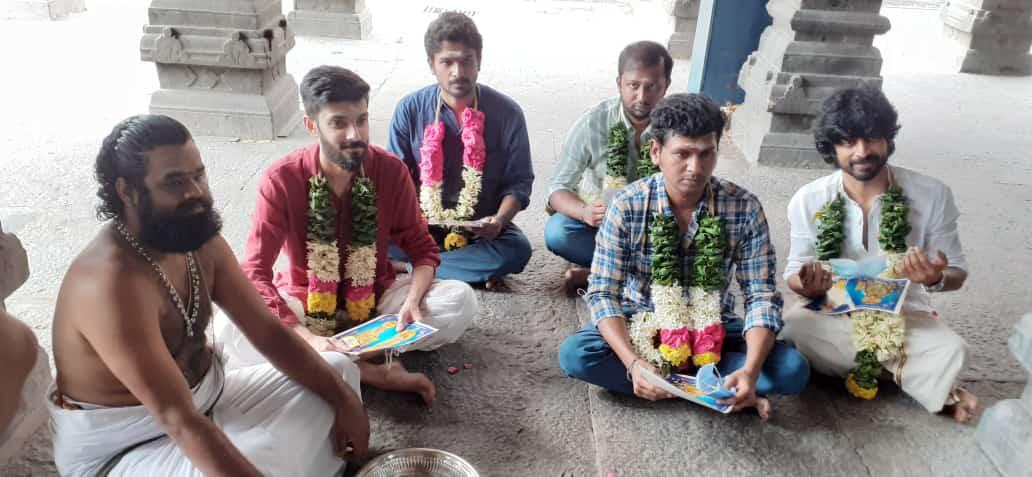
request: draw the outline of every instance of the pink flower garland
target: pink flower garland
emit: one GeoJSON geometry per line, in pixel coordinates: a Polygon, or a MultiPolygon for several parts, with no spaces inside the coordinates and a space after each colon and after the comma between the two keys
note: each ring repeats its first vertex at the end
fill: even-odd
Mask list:
{"type": "Polygon", "coordinates": [[[420,164],[420,179],[422,184],[426,186],[434,186],[440,183],[443,177],[443,167],[444,157],[442,145],[445,132],[445,127],[442,121],[438,121],[426,126],[420,150],[421,159],[420,164]]]}
{"type": "Polygon", "coordinates": [[[466,108],[462,113],[463,125],[461,136],[462,142],[464,146],[463,155],[463,164],[478,171],[482,171],[486,160],[486,148],[483,137],[484,130],[485,116],[482,112],[471,108],[466,108]]]}
{"type": "Polygon", "coordinates": [[[486,160],[486,147],[483,137],[485,118],[484,113],[473,108],[465,108],[461,117],[463,125],[461,135],[463,146],[463,169],[462,178],[464,185],[459,195],[458,203],[452,209],[443,209],[441,191],[444,170],[444,161],[443,144],[445,129],[443,122],[437,119],[424,129],[423,141],[419,149],[421,158],[419,165],[421,185],[420,190],[420,206],[428,220],[467,220],[472,217],[480,194],[482,183],[482,173],[486,160]]]}

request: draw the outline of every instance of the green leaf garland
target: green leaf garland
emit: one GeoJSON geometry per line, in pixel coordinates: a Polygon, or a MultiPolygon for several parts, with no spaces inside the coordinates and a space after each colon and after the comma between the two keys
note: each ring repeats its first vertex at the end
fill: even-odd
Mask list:
{"type": "Polygon", "coordinates": [[[640,150],[639,161],[637,165],[638,178],[643,178],[648,177],[659,171],[659,169],[651,160],[651,140],[645,140],[641,145],[640,150]]]}
{"type": "Polygon", "coordinates": [[[696,251],[694,262],[694,270],[693,283],[707,291],[716,291],[721,290],[724,284],[723,256],[726,243],[723,233],[722,218],[711,214],[705,208],[699,212],[697,219],[699,224],[694,240],[696,251]]]}
{"type": "Polygon", "coordinates": [[[818,222],[818,236],[816,246],[816,255],[818,260],[827,260],[839,257],[845,236],[843,226],[845,218],[844,201],[843,197],[837,196],[816,214],[815,218],[818,222]]]}
{"type": "Polygon", "coordinates": [[[375,189],[371,180],[366,176],[356,178],[352,187],[351,198],[352,226],[352,247],[356,247],[375,244],[377,231],[376,210],[376,200],[375,189]]]}
{"type": "Polygon", "coordinates": [[[895,187],[882,195],[882,219],[879,230],[879,243],[884,252],[904,253],[908,249],[905,240],[912,228],[907,221],[909,207],[901,188],[895,187]]]}
{"type": "Polygon", "coordinates": [[[627,135],[628,130],[621,120],[609,130],[609,139],[607,147],[607,155],[606,159],[607,175],[613,177],[622,177],[626,175],[626,169],[625,171],[629,143],[627,135]]]}
{"type": "Polygon", "coordinates": [[[652,282],[657,285],[668,286],[681,283],[682,275],[680,260],[679,228],[674,218],[660,212],[653,215],[653,221],[650,227],[650,241],[652,248],[651,262],[652,266],[652,282]]]}
{"type": "Polygon", "coordinates": [[[336,211],[331,198],[331,192],[325,177],[317,175],[308,180],[310,185],[309,198],[309,217],[307,227],[307,233],[308,239],[322,243],[332,243],[336,238],[336,211]]]}

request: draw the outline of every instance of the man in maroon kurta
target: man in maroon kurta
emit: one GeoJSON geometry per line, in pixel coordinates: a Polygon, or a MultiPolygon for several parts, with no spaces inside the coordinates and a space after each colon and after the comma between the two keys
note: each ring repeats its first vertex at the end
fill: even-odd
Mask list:
{"type": "MultiPolygon", "coordinates": [[[[405,321],[421,321],[440,330],[411,349],[430,350],[456,341],[470,324],[477,311],[476,297],[467,284],[452,280],[433,280],[434,270],[440,263],[439,251],[420,212],[415,190],[403,162],[381,148],[368,144],[368,85],[355,74],[342,68],[323,66],[313,70],[302,80],[301,90],[306,109],[305,126],[320,138],[317,143],[290,153],[267,169],[260,179],[253,219],[242,267],[276,315],[319,351],[345,351],[337,341],[312,334],[303,325],[308,286],[307,241],[309,179],[320,174],[326,178],[332,191],[331,198],[338,213],[336,237],[340,253],[340,277],[345,277],[345,251],[351,239],[351,183],[360,174],[370,178],[375,190],[377,216],[375,294],[379,314],[396,313],[405,321]],[[388,243],[398,244],[412,261],[412,274],[398,280],[388,258],[388,243]],[[282,250],[289,262],[285,270],[274,275],[273,268],[282,250]]],[[[375,387],[419,392],[427,403],[433,400],[434,388],[425,375],[407,372],[396,362],[391,367],[358,361],[362,381],[375,387]]],[[[230,326],[219,326],[219,331],[233,365],[254,365],[262,360],[242,335],[230,326]]],[[[338,295],[338,310],[345,310],[343,279],[338,295]]]]}

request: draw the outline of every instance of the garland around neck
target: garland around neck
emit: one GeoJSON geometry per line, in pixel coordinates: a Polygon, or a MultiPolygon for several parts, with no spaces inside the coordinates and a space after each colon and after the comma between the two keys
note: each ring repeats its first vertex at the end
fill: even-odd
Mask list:
{"type": "MultiPolygon", "coordinates": [[[[333,203],[332,194],[327,180],[321,173],[309,179],[309,205],[307,235],[308,292],[306,302],[306,327],[314,334],[321,336],[332,336],[337,330],[340,272],[341,251],[337,239],[337,210],[333,203]]],[[[351,242],[346,248],[344,287],[345,301],[345,328],[368,320],[376,306],[374,288],[377,261],[376,246],[377,225],[376,218],[376,193],[372,182],[366,175],[354,178],[351,193],[351,217],[352,221],[351,242]]]]}
{"type": "MultiPolygon", "coordinates": [[[[477,109],[477,98],[475,94],[473,106],[465,108],[461,114],[462,125],[461,136],[463,147],[462,159],[463,163],[462,177],[464,185],[460,192],[457,204],[452,208],[444,208],[442,196],[443,191],[444,161],[443,142],[446,131],[444,123],[439,119],[443,101],[439,92],[437,99],[434,122],[425,128],[420,149],[420,206],[426,218],[431,222],[452,221],[464,221],[472,218],[481,192],[484,166],[486,159],[486,147],[483,136],[484,132],[485,115],[477,109]]],[[[445,250],[452,250],[460,248],[468,244],[469,237],[461,229],[453,228],[445,238],[445,250]]]]}
{"type": "MultiPolygon", "coordinates": [[[[848,313],[853,323],[851,343],[858,350],[855,356],[856,366],[848,373],[845,383],[847,390],[856,397],[864,399],[874,399],[878,390],[877,379],[884,369],[883,363],[898,359],[899,365],[895,373],[897,382],[901,381],[902,364],[905,360],[905,322],[903,316],[881,311],[861,310],[848,313]]],[[[881,196],[881,222],[879,230],[879,246],[889,265],[879,278],[898,278],[897,273],[907,248],[905,240],[911,229],[907,219],[909,206],[901,188],[895,185],[890,169],[890,189],[881,196]]],[[[845,235],[845,198],[839,193],[814,216],[818,226],[818,236],[815,245],[816,257],[825,269],[831,271],[829,260],[841,256],[845,235]]]]}
{"type": "Polygon", "coordinates": [[[665,375],[685,370],[692,365],[701,366],[719,362],[725,331],[722,324],[722,295],[725,281],[723,263],[726,252],[726,241],[721,217],[716,212],[712,190],[709,186],[709,209],[701,209],[697,215],[698,228],[693,240],[696,250],[691,281],[685,284],[682,270],[683,252],[679,227],[675,219],[661,211],[653,213],[653,221],[649,228],[649,240],[652,250],[651,260],[652,268],[651,289],[654,311],[639,312],[632,318],[629,333],[636,352],[665,375]],[[685,299],[685,287],[692,302],[685,299]]]}
{"type": "MultiPolygon", "coordinates": [[[[606,174],[603,181],[602,191],[619,190],[625,187],[633,179],[626,176],[627,164],[630,160],[629,152],[634,130],[626,126],[622,120],[618,120],[610,129],[606,151],[606,174]]],[[[639,157],[636,169],[637,178],[648,177],[660,170],[651,162],[651,141],[643,141],[639,147],[639,157]]]]}

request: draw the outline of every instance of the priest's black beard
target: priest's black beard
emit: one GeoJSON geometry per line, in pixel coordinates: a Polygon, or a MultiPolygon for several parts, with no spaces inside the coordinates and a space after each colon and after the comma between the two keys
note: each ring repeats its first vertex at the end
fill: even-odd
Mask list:
{"type": "Polygon", "coordinates": [[[155,211],[149,192],[143,190],[139,212],[140,232],[139,240],[143,246],[164,253],[183,253],[196,251],[221,231],[222,221],[209,198],[194,199],[181,203],[172,213],[162,213],[155,211]],[[199,204],[204,208],[201,212],[194,212],[199,204]]]}

